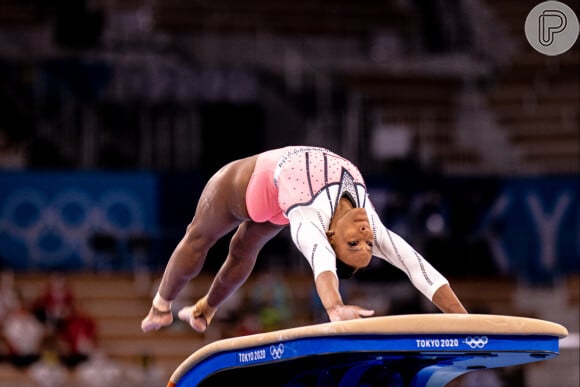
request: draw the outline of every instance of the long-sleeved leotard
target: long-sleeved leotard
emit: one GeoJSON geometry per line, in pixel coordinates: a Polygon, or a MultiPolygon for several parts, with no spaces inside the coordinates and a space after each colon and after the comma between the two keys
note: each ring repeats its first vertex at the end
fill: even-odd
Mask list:
{"type": "Polygon", "coordinates": [[[358,169],[350,161],[323,148],[311,147],[287,147],[262,153],[258,158],[246,195],[246,201],[250,217],[255,221],[261,222],[268,221],[281,225],[289,223],[293,242],[308,261],[313,271],[315,278],[324,271],[336,272],[336,256],[327,238],[326,233],[340,198],[346,195],[356,207],[364,208],[367,212],[374,237],[372,254],[385,260],[401,270],[407,275],[414,286],[430,300],[437,289],[448,282],[445,278],[402,238],[384,226],[370,201],[363,178],[358,169]]]}

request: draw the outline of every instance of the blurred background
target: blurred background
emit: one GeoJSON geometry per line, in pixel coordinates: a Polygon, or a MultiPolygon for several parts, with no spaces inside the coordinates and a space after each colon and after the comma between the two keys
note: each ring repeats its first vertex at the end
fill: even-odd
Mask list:
{"type": "MultiPolygon", "coordinates": [[[[570,330],[557,359],[521,367],[474,372],[453,381],[452,386],[579,386],[578,348],[580,256],[580,43],[559,56],[542,56],[527,43],[524,32],[525,17],[538,2],[526,0],[317,0],[306,2],[275,0],[43,0],[0,0],[0,386],[110,386],[115,385],[162,386],[178,364],[199,347],[217,339],[326,321],[313,289],[310,269],[284,232],[265,247],[251,280],[219,312],[209,331],[201,336],[178,322],[161,332],[145,335],[139,330],[166,262],[192,216],[200,190],[209,176],[228,161],[279,146],[302,144],[326,147],[353,159],[366,177],[371,197],[386,225],[405,238],[451,281],[454,288],[470,312],[534,317],[560,323],[570,330]]],[[[435,311],[397,270],[375,261],[367,271],[342,285],[346,301],[374,308],[378,314],[422,313],[435,311]]],[[[203,272],[181,295],[175,306],[193,303],[205,291],[226,253],[227,239],[211,251],[203,272]]],[[[580,15],[578,0],[564,2],[580,15]]]]}

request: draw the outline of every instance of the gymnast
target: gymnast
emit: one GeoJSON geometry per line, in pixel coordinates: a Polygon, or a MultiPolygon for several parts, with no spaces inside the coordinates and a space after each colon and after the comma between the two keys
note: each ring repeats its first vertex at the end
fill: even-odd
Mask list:
{"type": "Polygon", "coordinates": [[[301,146],[290,146],[265,152],[227,164],[211,177],[200,196],[194,216],[183,237],[170,257],[148,315],[143,319],[141,327],[144,332],[157,330],[174,322],[171,307],[181,289],[201,271],[209,250],[219,239],[237,227],[229,245],[228,256],[215,276],[207,293],[193,305],[182,308],[178,313],[178,318],[188,323],[195,331],[205,332],[218,307],[246,281],[254,267],[258,255],[263,246],[289,224],[293,243],[307,260],[313,272],[316,290],[331,322],[372,316],[374,311],[355,305],[344,305],[339,290],[339,279],[351,277],[359,270],[369,265],[372,255],[383,259],[403,271],[417,289],[444,313],[467,313],[446,279],[402,238],[384,226],[378,216],[367,193],[365,183],[357,167],[344,158],[324,148],[301,146]]]}

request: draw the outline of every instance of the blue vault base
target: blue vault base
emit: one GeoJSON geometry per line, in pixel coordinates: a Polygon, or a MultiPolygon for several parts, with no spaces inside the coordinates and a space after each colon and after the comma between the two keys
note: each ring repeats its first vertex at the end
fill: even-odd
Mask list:
{"type": "Polygon", "coordinates": [[[321,324],[217,341],[200,349],[183,362],[171,377],[168,387],[197,386],[202,387],[236,385],[241,382],[254,385],[296,387],[345,387],[364,386],[429,387],[442,386],[464,373],[479,369],[512,366],[551,359],[559,355],[559,339],[567,335],[567,329],[557,324],[541,320],[518,317],[490,315],[469,315],[425,314],[420,315],[390,316],[321,324]]]}

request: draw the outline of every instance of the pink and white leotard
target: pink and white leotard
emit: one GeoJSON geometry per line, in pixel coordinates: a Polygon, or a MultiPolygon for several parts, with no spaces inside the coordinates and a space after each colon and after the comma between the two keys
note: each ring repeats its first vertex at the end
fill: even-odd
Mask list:
{"type": "Polygon", "coordinates": [[[405,272],[415,287],[431,300],[434,292],[441,286],[449,282],[403,239],[383,225],[368,196],[364,180],[357,167],[348,160],[324,148],[300,146],[291,146],[265,152],[259,155],[246,194],[247,209],[252,220],[258,222],[270,222],[280,225],[290,225],[291,236],[294,243],[308,261],[316,278],[321,272],[328,271],[336,272],[336,256],[326,237],[331,218],[341,197],[347,195],[357,207],[366,209],[374,236],[373,255],[383,259],[405,272]]]}

